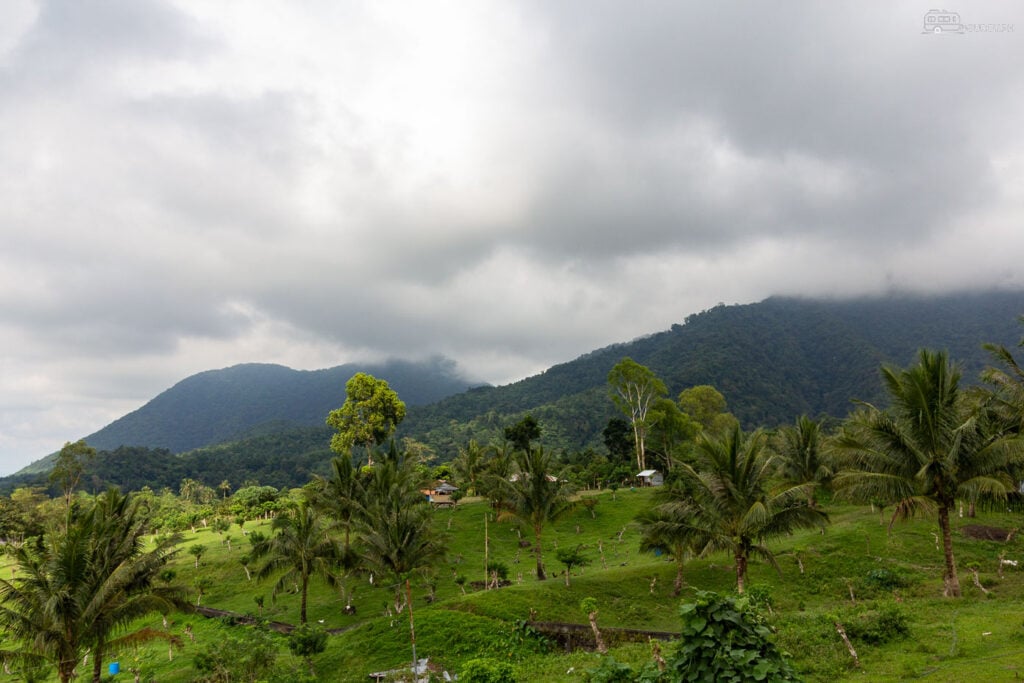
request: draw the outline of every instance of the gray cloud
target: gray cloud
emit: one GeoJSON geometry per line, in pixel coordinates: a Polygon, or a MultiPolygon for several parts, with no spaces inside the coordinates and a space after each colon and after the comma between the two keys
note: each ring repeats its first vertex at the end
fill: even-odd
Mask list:
{"type": "Polygon", "coordinates": [[[14,1],[0,12],[0,237],[0,470],[11,470],[116,418],[192,372],[254,360],[317,368],[363,358],[448,356],[476,378],[509,381],[611,342],[661,329],[715,303],[749,302],[775,293],[836,294],[1024,285],[1014,255],[1021,250],[1024,150],[1017,123],[1024,114],[1022,11],[1002,4],[974,4],[961,12],[965,22],[1014,23],[1014,32],[921,35],[924,6],[708,4],[581,2],[443,8],[384,3],[362,6],[268,4],[241,9],[190,0],[80,3],[14,1]]]}

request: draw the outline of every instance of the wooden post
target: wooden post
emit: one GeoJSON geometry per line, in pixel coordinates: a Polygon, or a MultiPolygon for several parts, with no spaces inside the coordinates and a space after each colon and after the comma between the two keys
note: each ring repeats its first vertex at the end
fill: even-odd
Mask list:
{"type": "Polygon", "coordinates": [[[976,568],[971,568],[970,571],[972,574],[972,579],[975,586],[982,591],[982,593],[987,595],[990,592],[985,588],[983,587],[980,581],[978,571],[976,568]]]}
{"type": "Polygon", "coordinates": [[[854,666],[858,668],[860,667],[859,658],[841,623],[837,621],[834,624],[836,629],[846,646],[854,662],[854,666]]]}
{"type": "Polygon", "coordinates": [[[413,615],[413,607],[411,595],[411,588],[410,581],[407,577],[406,581],[407,599],[409,611],[410,632],[412,649],[413,673],[413,681],[417,680],[417,664],[416,645],[413,615]]]}

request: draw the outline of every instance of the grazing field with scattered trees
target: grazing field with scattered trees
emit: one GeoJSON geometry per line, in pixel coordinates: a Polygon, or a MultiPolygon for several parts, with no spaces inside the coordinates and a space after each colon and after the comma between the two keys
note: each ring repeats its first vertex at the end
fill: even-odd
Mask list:
{"type": "Polygon", "coordinates": [[[506,424],[494,441],[467,440],[453,460],[442,463],[428,444],[394,435],[407,410],[386,381],[359,373],[348,383],[345,404],[325,417],[335,431],[325,467],[299,487],[279,488],[256,481],[205,483],[185,476],[175,488],[88,492],[84,475],[97,454],[86,442],[68,443],[55,459],[47,488],[22,486],[0,501],[0,530],[5,548],[0,573],[0,653],[6,674],[23,681],[133,679],[137,681],[364,681],[373,673],[411,681],[413,666],[432,681],[457,673],[462,681],[903,680],[1013,680],[1024,675],[1024,550],[1020,537],[1024,467],[1024,376],[1014,350],[991,344],[992,363],[974,384],[946,352],[923,350],[906,366],[885,365],[879,377],[885,402],[860,403],[844,421],[803,416],[783,427],[744,429],[716,386],[692,386],[673,396],[652,370],[626,357],[608,374],[605,400],[619,413],[606,422],[603,450],[562,451],[541,445],[544,423],[530,414],[506,424]]]}

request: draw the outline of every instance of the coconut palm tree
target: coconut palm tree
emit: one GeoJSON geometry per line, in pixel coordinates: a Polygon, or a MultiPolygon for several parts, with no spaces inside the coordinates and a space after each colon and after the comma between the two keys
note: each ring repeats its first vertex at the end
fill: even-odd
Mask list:
{"type": "Polygon", "coordinates": [[[432,563],[443,554],[443,547],[431,524],[431,508],[421,490],[426,483],[424,475],[415,467],[415,463],[393,450],[376,463],[365,489],[364,498],[355,527],[359,540],[360,553],[368,567],[395,580],[396,589],[417,570],[432,563]]]}
{"type": "Polygon", "coordinates": [[[93,682],[100,682],[104,651],[109,644],[115,647],[157,638],[173,639],[163,633],[144,629],[120,637],[108,643],[110,635],[137,618],[156,611],[166,613],[172,610],[189,611],[185,590],[162,581],[157,582],[171,557],[177,552],[174,548],[180,539],[175,537],[161,539],[154,550],[143,552],[145,537],[150,524],[138,500],[111,489],[97,499],[92,512],[94,529],[91,550],[94,554],[93,567],[97,590],[86,611],[96,615],[92,620],[93,682]]]}
{"type": "Polygon", "coordinates": [[[337,521],[344,534],[342,553],[343,559],[350,557],[351,535],[353,526],[363,500],[363,486],[358,473],[349,455],[334,457],[331,462],[331,473],[329,478],[322,480],[322,489],[317,503],[337,521]]]}
{"type": "Polygon", "coordinates": [[[465,488],[470,495],[479,495],[479,483],[485,471],[487,454],[487,448],[480,446],[476,440],[470,440],[466,448],[460,450],[459,455],[452,461],[452,467],[457,477],[459,484],[465,488]]]}
{"type": "Polygon", "coordinates": [[[972,499],[980,497],[1003,498],[1015,487],[1009,471],[1020,463],[1023,453],[1020,439],[1006,431],[1006,424],[996,419],[989,408],[969,399],[959,388],[960,372],[944,353],[922,349],[916,364],[904,370],[885,366],[881,373],[893,406],[887,412],[868,405],[852,416],[836,440],[836,446],[845,456],[844,469],[835,477],[835,487],[856,500],[880,499],[894,501],[893,522],[922,513],[937,513],[944,551],[944,595],[958,598],[961,593],[954,557],[949,517],[958,497],[972,499]]]}
{"type": "Polygon", "coordinates": [[[656,492],[655,505],[639,514],[636,519],[640,526],[641,537],[640,548],[641,552],[666,552],[673,558],[677,569],[672,595],[677,596],[681,593],[684,581],[683,569],[685,561],[701,552],[710,539],[706,533],[699,527],[690,493],[679,479],[674,479],[656,492]]]}
{"type": "Polygon", "coordinates": [[[330,523],[307,501],[301,501],[298,505],[276,517],[272,523],[272,536],[254,545],[252,555],[265,561],[254,575],[261,580],[281,571],[272,590],[272,599],[276,600],[278,593],[293,581],[300,587],[300,624],[307,623],[307,599],[309,583],[312,577],[319,576],[332,587],[338,584],[333,568],[341,553],[333,535],[334,525],[330,523]]]}
{"type": "Polygon", "coordinates": [[[821,423],[805,415],[801,415],[793,425],[782,427],[772,441],[771,447],[777,455],[778,468],[777,473],[783,482],[792,486],[807,484],[813,485],[809,490],[807,502],[810,507],[817,507],[815,492],[830,482],[833,473],[830,464],[823,451],[825,440],[822,435],[821,423]]]}
{"type": "Polygon", "coordinates": [[[505,498],[507,494],[505,484],[514,473],[514,450],[512,444],[507,440],[499,444],[493,444],[485,448],[485,459],[482,471],[477,478],[477,493],[487,497],[493,507],[500,509],[507,507],[505,498]]]}
{"type": "MultiPolygon", "coordinates": [[[[983,380],[992,386],[994,391],[992,397],[1010,428],[1018,432],[1024,431],[1024,369],[1009,350],[1002,345],[985,344],[984,347],[1001,367],[988,367],[982,374],[983,380]]],[[[1024,339],[1017,346],[1024,348],[1024,339]]],[[[1024,324],[1024,315],[1019,320],[1024,324]]]]}
{"type": "Polygon", "coordinates": [[[706,535],[702,554],[725,549],[734,556],[738,593],[744,593],[748,562],[751,555],[759,556],[778,569],[774,556],[762,542],[798,529],[825,525],[829,519],[822,511],[809,507],[806,502],[810,485],[787,486],[775,491],[769,489],[769,483],[776,464],[766,451],[766,435],[760,431],[746,436],[737,425],[732,431],[720,437],[701,435],[697,448],[697,468],[686,463],[677,469],[692,499],[684,513],[692,515],[694,532],[706,535]]]}
{"type": "Polygon", "coordinates": [[[155,581],[175,553],[176,538],[163,538],[151,550],[143,550],[143,539],[148,523],[137,502],[111,489],[86,510],[75,507],[70,511],[65,528],[49,530],[42,538],[15,548],[13,554],[19,572],[11,581],[0,579],[0,622],[11,639],[21,644],[21,649],[6,653],[7,657],[25,660],[47,660],[55,664],[62,683],[75,677],[75,669],[87,648],[93,651],[93,681],[99,681],[105,649],[153,640],[174,638],[165,632],[144,628],[114,636],[138,618],[152,612],[188,609],[183,589],[155,581]]]}
{"type": "Polygon", "coordinates": [[[367,567],[389,578],[396,592],[396,604],[400,604],[401,592],[405,589],[405,601],[409,611],[413,666],[416,666],[415,632],[410,580],[413,573],[438,561],[443,555],[445,549],[432,524],[432,510],[420,490],[426,482],[413,460],[402,456],[392,444],[390,452],[375,465],[365,490],[364,500],[356,526],[361,554],[367,567]]]}
{"type": "Polygon", "coordinates": [[[546,580],[542,555],[542,534],[544,526],[557,520],[572,509],[567,487],[555,474],[555,458],[539,447],[524,451],[518,451],[514,454],[516,471],[510,478],[501,482],[507,507],[500,515],[499,519],[515,519],[531,529],[534,535],[534,550],[538,580],[546,580]]]}

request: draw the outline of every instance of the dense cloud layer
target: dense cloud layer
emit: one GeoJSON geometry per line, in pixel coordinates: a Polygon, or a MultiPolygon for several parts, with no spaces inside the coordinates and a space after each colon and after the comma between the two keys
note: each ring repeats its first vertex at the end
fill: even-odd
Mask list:
{"type": "Polygon", "coordinates": [[[109,0],[93,3],[8,0],[0,10],[0,370],[0,472],[10,471],[98,428],[194,371],[261,360],[307,369],[384,356],[454,358],[466,374],[497,383],[519,378],[602,345],[663,328],[717,302],[749,302],[774,294],[844,295],[1021,285],[1024,87],[1024,9],[998,2],[960,7],[964,34],[924,35],[921,22],[930,5],[799,4],[570,2],[374,3],[207,2],[203,0],[109,0]]]}

